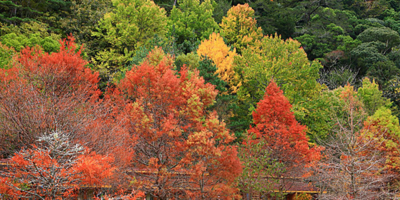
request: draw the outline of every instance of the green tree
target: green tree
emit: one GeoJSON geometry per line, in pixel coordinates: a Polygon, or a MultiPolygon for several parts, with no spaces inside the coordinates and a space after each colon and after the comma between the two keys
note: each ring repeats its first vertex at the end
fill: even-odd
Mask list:
{"type": "Polygon", "coordinates": [[[226,15],[228,11],[232,6],[232,0],[217,0],[216,3],[216,5],[214,7],[213,17],[218,24],[222,22],[223,17],[226,16],[226,15]]]}
{"type": "Polygon", "coordinates": [[[392,48],[391,52],[388,54],[387,55],[387,56],[390,60],[394,62],[397,68],[400,68],[400,49],[395,47],[396,48],[392,48]]]}
{"type": "Polygon", "coordinates": [[[349,43],[351,43],[353,39],[349,36],[357,23],[357,17],[352,13],[347,11],[343,11],[339,9],[333,9],[328,7],[326,8],[321,8],[316,10],[310,18],[309,22],[301,26],[297,30],[296,35],[300,35],[294,39],[302,43],[302,45],[307,53],[308,57],[312,60],[318,58],[322,58],[327,53],[337,50],[342,50],[343,47],[339,48],[339,46],[350,47],[349,43]]]}
{"type": "Polygon", "coordinates": [[[197,68],[199,72],[199,75],[203,77],[206,83],[210,83],[214,85],[216,90],[218,90],[218,94],[213,105],[208,108],[209,110],[213,110],[217,111],[220,120],[223,120],[229,123],[229,119],[232,115],[232,108],[233,110],[232,104],[236,99],[236,95],[228,94],[229,85],[223,80],[221,78],[217,72],[218,68],[217,67],[212,60],[207,57],[203,57],[200,61],[197,68]]]}
{"type": "Polygon", "coordinates": [[[371,42],[363,43],[362,43],[351,51],[350,54],[355,60],[355,65],[353,65],[353,70],[358,71],[360,76],[364,76],[366,73],[369,67],[373,65],[378,62],[386,62],[390,60],[384,55],[385,51],[386,48],[384,43],[376,41],[371,42]]]}
{"type": "Polygon", "coordinates": [[[33,47],[37,45],[41,46],[45,52],[54,52],[58,50],[60,46],[58,42],[49,36],[50,37],[41,38],[39,33],[37,34],[31,34],[28,36],[22,35],[18,35],[14,33],[10,33],[3,36],[2,36],[0,41],[5,45],[9,47],[13,47],[16,51],[19,51],[26,47],[26,46],[33,47]]]}
{"type": "Polygon", "coordinates": [[[276,33],[282,36],[283,40],[293,36],[297,20],[297,13],[295,9],[288,6],[291,5],[295,5],[295,2],[288,3],[285,1],[271,1],[258,0],[249,3],[251,7],[255,10],[255,17],[257,21],[258,26],[262,28],[264,34],[273,35],[276,33]]]}
{"type": "Polygon", "coordinates": [[[105,41],[102,41],[98,38],[92,37],[92,32],[96,30],[97,25],[100,20],[104,17],[105,13],[110,12],[112,8],[112,4],[111,0],[72,0],[71,2],[70,11],[68,16],[60,20],[60,27],[64,33],[68,34],[72,34],[76,39],[77,43],[84,44],[85,46],[85,51],[89,56],[89,58],[93,58],[97,52],[103,50],[100,44],[105,41]]]}
{"type": "Polygon", "coordinates": [[[357,36],[357,39],[365,43],[377,41],[382,43],[386,46],[383,50],[383,54],[389,53],[392,48],[392,47],[396,46],[400,44],[400,37],[399,33],[391,29],[386,27],[381,27],[379,28],[375,27],[371,27],[373,28],[369,28],[357,36]]]}
{"type": "Polygon", "coordinates": [[[279,182],[277,176],[285,173],[284,164],[276,159],[271,157],[271,153],[267,146],[268,145],[264,138],[260,138],[257,143],[251,143],[250,140],[254,138],[256,134],[251,134],[248,136],[243,144],[239,145],[238,151],[240,160],[242,163],[243,169],[242,173],[238,178],[238,186],[241,190],[243,194],[247,196],[248,198],[253,199],[253,195],[266,194],[277,198],[278,199],[282,198],[283,194],[275,192],[276,186],[279,182]]]}
{"type": "Polygon", "coordinates": [[[386,26],[391,28],[393,30],[398,31],[396,32],[400,33],[400,21],[398,20],[400,16],[398,12],[397,12],[392,8],[387,10],[386,10],[381,14],[383,15],[386,26]]]}
{"type": "MultiPolygon", "coordinates": [[[[143,62],[149,54],[153,49],[158,49],[164,53],[163,55],[167,54],[176,55],[175,53],[179,54],[179,52],[174,44],[174,42],[168,39],[166,39],[157,35],[156,34],[153,38],[149,39],[149,40],[146,44],[141,46],[137,48],[134,55],[131,59],[125,70],[120,73],[116,74],[116,76],[114,76],[114,81],[118,82],[123,78],[125,77],[126,71],[127,71],[131,70],[133,66],[139,65],[143,63],[143,62]]],[[[102,86],[105,87],[107,86],[107,82],[102,82],[102,86]]],[[[176,58],[182,58],[183,54],[181,54],[176,58]]],[[[198,59],[197,61],[198,63],[199,59],[197,55],[196,55],[198,59]]],[[[197,62],[195,61],[190,61],[193,62],[197,62]]]]}
{"type": "MultiPolygon", "coordinates": [[[[176,57],[175,65],[177,66],[177,70],[179,71],[183,66],[184,64],[189,70],[198,69],[200,61],[201,61],[200,57],[194,52],[190,52],[192,53],[185,54],[181,54],[176,57]]],[[[210,76],[213,75],[212,73],[210,76]]]]}
{"type": "Polygon", "coordinates": [[[371,78],[371,79],[375,79],[377,82],[381,87],[381,89],[385,90],[386,84],[388,82],[396,76],[400,74],[400,69],[396,67],[396,65],[391,61],[386,61],[382,62],[378,62],[373,64],[367,71],[367,76],[371,78]]]}
{"type": "Polygon", "coordinates": [[[372,81],[368,78],[364,78],[362,82],[362,87],[358,88],[357,95],[364,105],[364,109],[367,113],[370,117],[371,116],[381,107],[390,108],[392,105],[391,101],[383,96],[383,92],[379,90],[379,85],[373,79],[372,81]]]}
{"type": "Polygon", "coordinates": [[[47,24],[35,22],[31,22],[27,23],[23,23],[19,26],[9,25],[11,26],[4,26],[0,28],[2,35],[0,35],[0,42],[9,47],[13,48],[17,51],[19,51],[27,46],[32,47],[39,45],[46,52],[56,52],[60,48],[59,40],[61,39],[61,35],[55,33],[48,30],[50,28],[47,24]]]}
{"type": "Polygon", "coordinates": [[[324,143],[333,127],[336,122],[331,120],[331,108],[340,105],[336,96],[336,90],[330,90],[326,88],[320,91],[315,97],[315,98],[308,102],[304,102],[304,108],[306,108],[300,117],[299,116],[296,118],[300,118],[302,123],[307,126],[307,134],[310,139],[310,142],[319,144],[320,145],[324,143]]]}
{"type": "Polygon", "coordinates": [[[165,10],[156,5],[152,0],[112,0],[114,10],[105,14],[102,20],[100,20],[96,31],[92,32],[92,35],[99,38],[105,42],[98,46],[104,49],[96,55],[95,62],[101,74],[108,76],[112,79],[115,73],[119,73],[124,70],[137,49],[139,47],[146,44],[155,34],[163,36],[167,33],[167,19],[165,10]]]}
{"type": "Polygon", "coordinates": [[[169,34],[175,37],[178,46],[181,46],[181,50],[185,53],[188,53],[194,50],[193,47],[190,48],[191,45],[187,46],[190,42],[194,43],[198,43],[202,40],[208,37],[211,33],[219,31],[219,26],[215,21],[213,17],[214,4],[215,4],[214,0],[206,0],[200,3],[200,0],[178,0],[178,5],[173,8],[169,17],[168,26],[169,30],[169,34]]]}
{"type": "Polygon", "coordinates": [[[358,35],[357,39],[363,42],[350,52],[351,57],[355,60],[353,67],[353,69],[359,72],[359,76],[367,76],[376,80],[382,90],[390,96],[392,96],[393,90],[392,92],[390,81],[395,79],[400,72],[398,63],[400,56],[397,46],[400,44],[400,36],[398,32],[386,27],[376,28],[378,27],[373,27],[365,30],[365,31],[358,35]]]}
{"type": "Polygon", "coordinates": [[[70,1],[58,0],[48,0],[44,1],[38,0],[22,0],[18,1],[14,0],[2,0],[0,3],[0,22],[4,22],[8,24],[12,24],[16,25],[23,22],[36,21],[41,21],[56,24],[60,16],[64,16],[68,11],[70,1]]]}
{"type": "Polygon", "coordinates": [[[383,0],[371,1],[357,0],[353,0],[352,1],[348,1],[344,2],[347,3],[349,7],[348,8],[356,12],[359,17],[362,18],[368,18],[377,17],[384,11],[390,7],[389,1],[383,0]]]}
{"type": "MultiPolygon", "coordinates": [[[[329,133],[332,132],[336,122],[332,120],[332,109],[343,107],[343,103],[340,98],[340,96],[345,89],[354,89],[348,85],[340,86],[333,90],[322,90],[316,98],[309,102],[307,107],[308,108],[307,117],[304,118],[303,122],[308,128],[308,134],[312,142],[315,142],[322,145],[329,140],[329,133]]],[[[353,91],[354,95],[360,102],[364,111],[365,111],[367,116],[372,116],[379,108],[391,109],[395,112],[397,112],[396,108],[392,108],[392,102],[383,96],[383,92],[379,90],[378,84],[373,79],[372,81],[368,78],[363,78],[362,85],[357,91],[353,91]]],[[[343,113],[338,112],[334,114],[341,118],[343,113]]]]}
{"type": "Polygon", "coordinates": [[[251,112],[254,110],[257,103],[264,95],[265,89],[272,78],[277,84],[280,85],[285,95],[293,106],[293,110],[297,117],[302,116],[305,109],[303,104],[313,99],[316,94],[320,91],[321,87],[316,81],[319,77],[319,69],[323,67],[318,61],[310,62],[307,58],[307,56],[302,48],[300,48],[300,43],[291,39],[284,41],[278,35],[272,36],[265,37],[254,46],[250,46],[242,52],[242,55],[235,58],[236,65],[235,70],[237,74],[241,75],[241,85],[237,93],[238,97],[237,107],[235,113],[235,123],[232,125],[235,131],[243,131],[249,127],[251,121],[251,112]]]}

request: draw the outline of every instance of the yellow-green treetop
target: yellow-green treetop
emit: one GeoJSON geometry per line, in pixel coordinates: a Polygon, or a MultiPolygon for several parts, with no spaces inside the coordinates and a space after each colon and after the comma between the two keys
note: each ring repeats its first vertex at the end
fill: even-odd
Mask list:
{"type": "Polygon", "coordinates": [[[113,0],[114,10],[105,14],[104,18],[100,21],[96,32],[91,33],[95,36],[103,39],[108,44],[107,47],[96,55],[96,61],[98,61],[100,65],[100,72],[112,75],[115,72],[124,71],[123,67],[126,66],[137,48],[145,44],[157,34],[162,37],[167,33],[167,20],[166,11],[150,0],[113,0]]]}
{"type": "Polygon", "coordinates": [[[215,4],[214,0],[205,0],[200,2],[200,0],[177,0],[178,7],[174,6],[169,17],[168,26],[172,35],[173,33],[179,44],[187,40],[201,40],[206,38],[213,32],[219,30],[219,26],[215,21],[213,17],[213,12],[214,8],[213,4],[215,4]]]}
{"type": "Polygon", "coordinates": [[[362,87],[359,88],[357,94],[362,101],[364,105],[365,110],[368,114],[370,116],[374,114],[379,108],[383,107],[390,108],[392,105],[391,101],[383,96],[383,92],[379,90],[379,85],[373,79],[372,81],[368,78],[364,78],[362,82],[362,87]]]}
{"type": "Polygon", "coordinates": [[[239,89],[238,95],[240,99],[253,97],[263,95],[266,87],[271,79],[274,79],[278,85],[280,85],[285,95],[292,104],[296,104],[302,101],[308,101],[320,88],[316,80],[319,78],[319,69],[323,67],[318,61],[310,62],[307,58],[306,54],[298,41],[291,39],[285,41],[279,36],[265,36],[261,41],[257,41],[254,46],[250,46],[244,50],[241,56],[237,56],[235,62],[237,65],[235,69],[238,73],[242,74],[241,80],[243,85],[239,89]]]}
{"type": "Polygon", "coordinates": [[[221,29],[221,36],[227,39],[229,45],[233,45],[237,50],[238,53],[241,53],[243,49],[247,47],[247,45],[253,45],[256,40],[261,40],[263,36],[262,30],[259,26],[257,29],[257,22],[254,18],[254,11],[247,3],[243,5],[241,4],[232,7],[227,13],[227,16],[223,18],[220,25],[221,29]]]}

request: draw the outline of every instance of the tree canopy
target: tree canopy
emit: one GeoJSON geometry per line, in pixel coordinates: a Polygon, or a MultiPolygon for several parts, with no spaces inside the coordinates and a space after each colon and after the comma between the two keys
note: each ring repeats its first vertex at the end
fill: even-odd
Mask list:
{"type": "Polygon", "coordinates": [[[396,0],[365,1],[359,0],[336,1],[332,0],[253,0],[58,0],[32,1],[0,0],[0,195],[6,199],[61,199],[80,198],[123,199],[153,198],[162,199],[251,199],[255,198],[334,199],[394,199],[400,190],[399,184],[400,49],[400,2],[396,0]],[[294,192],[297,187],[302,188],[302,192],[294,192]]]}

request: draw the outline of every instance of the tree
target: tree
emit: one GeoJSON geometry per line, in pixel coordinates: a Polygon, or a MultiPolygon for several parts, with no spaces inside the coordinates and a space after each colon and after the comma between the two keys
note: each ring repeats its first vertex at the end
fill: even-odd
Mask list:
{"type": "Polygon", "coordinates": [[[377,81],[377,83],[381,86],[382,90],[386,90],[386,84],[400,73],[400,69],[396,66],[394,62],[390,61],[386,61],[382,62],[378,62],[373,64],[367,71],[367,76],[377,81]]]}
{"type": "Polygon", "coordinates": [[[68,133],[56,132],[49,134],[44,134],[38,138],[39,146],[33,145],[33,149],[23,149],[11,158],[11,165],[0,180],[0,185],[3,184],[3,191],[0,190],[6,197],[17,198],[55,199],[72,196],[80,186],[87,185],[97,185],[104,184],[105,179],[112,175],[114,169],[111,165],[112,157],[102,156],[87,150],[82,146],[74,143],[69,139],[70,135],[68,133]]]}
{"type": "Polygon", "coordinates": [[[188,53],[194,50],[186,47],[190,42],[195,43],[207,38],[210,34],[219,30],[219,26],[214,20],[213,16],[214,4],[215,4],[214,0],[206,0],[200,3],[200,0],[177,0],[178,6],[174,6],[169,17],[168,25],[169,31],[169,35],[175,37],[177,42],[178,46],[183,46],[181,50],[185,53],[188,53]]]}
{"type": "Polygon", "coordinates": [[[360,17],[365,18],[370,18],[379,16],[384,10],[388,9],[389,5],[393,3],[394,4],[396,3],[394,2],[390,2],[390,4],[386,1],[368,1],[354,0],[356,1],[346,3],[346,4],[350,4],[349,7],[352,10],[357,13],[360,17]]]}
{"type": "Polygon", "coordinates": [[[264,35],[272,35],[276,33],[282,36],[282,38],[287,39],[292,36],[295,30],[296,20],[297,22],[296,16],[298,13],[297,9],[290,8],[292,7],[298,7],[297,2],[289,1],[285,1],[281,2],[277,1],[267,1],[257,0],[259,1],[249,2],[250,6],[255,10],[255,17],[257,20],[257,24],[262,28],[264,35]]]}
{"type": "Polygon", "coordinates": [[[217,2],[216,0],[216,5],[213,13],[213,17],[218,24],[220,24],[222,21],[222,19],[225,15],[226,17],[227,12],[232,6],[232,1],[226,0],[218,0],[217,2]]]}
{"type": "Polygon", "coordinates": [[[389,130],[385,128],[381,129],[371,124],[371,126],[364,122],[366,118],[362,103],[358,98],[356,93],[352,87],[349,85],[342,89],[339,97],[341,104],[337,107],[332,107],[332,117],[336,123],[330,136],[330,140],[326,140],[325,147],[324,156],[317,168],[317,172],[316,176],[318,179],[317,184],[321,186],[321,189],[329,192],[320,195],[320,199],[329,199],[336,198],[345,199],[359,199],[390,198],[394,193],[388,188],[388,184],[392,180],[393,175],[388,168],[384,167],[387,162],[387,157],[384,152],[379,149],[384,144],[384,140],[389,130]]]}
{"type": "Polygon", "coordinates": [[[46,24],[38,22],[31,22],[29,23],[22,23],[21,25],[17,26],[12,25],[0,27],[0,31],[2,33],[0,37],[0,41],[5,45],[13,48],[18,52],[24,48],[28,46],[32,48],[38,44],[44,51],[49,53],[52,52],[56,52],[60,47],[59,40],[61,39],[61,35],[55,33],[49,30],[51,28],[46,24]]]}
{"type": "Polygon", "coordinates": [[[153,66],[156,66],[162,63],[163,63],[169,66],[173,66],[174,62],[174,57],[171,55],[167,53],[165,53],[161,47],[155,47],[155,48],[151,50],[139,65],[141,65],[145,63],[147,63],[153,66]]]}
{"type": "Polygon", "coordinates": [[[232,104],[236,99],[236,95],[230,94],[228,92],[229,85],[218,76],[217,72],[217,68],[211,59],[206,58],[208,57],[204,57],[198,64],[197,70],[199,71],[199,75],[203,77],[206,83],[210,83],[215,86],[218,91],[218,95],[216,96],[215,101],[213,105],[206,108],[209,110],[214,110],[217,112],[219,119],[229,124],[230,117],[232,116],[232,104]]]}
{"type": "Polygon", "coordinates": [[[202,41],[197,51],[197,53],[201,56],[207,57],[213,61],[217,68],[216,74],[217,74],[219,78],[229,84],[230,89],[230,93],[236,93],[238,87],[237,84],[237,75],[235,75],[234,66],[234,58],[236,55],[235,50],[231,51],[229,47],[225,44],[222,37],[218,34],[212,33],[208,40],[202,41]]]}
{"type": "Polygon", "coordinates": [[[123,113],[128,119],[125,126],[129,132],[133,142],[131,146],[135,152],[132,158],[133,173],[136,178],[132,185],[135,191],[140,190],[160,199],[173,198],[209,199],[217,196],[226,198],[235,196],[237,192],[233,180],[240,174],[241,167],[237,155],[236,147],[227,145],[235,139],[225,127],[225,123],[219,122],[215,113],[208,114],[206,108],[212,104],[217,93],[212,85],[204,83],[204,79],[200,78],[197,71],[191,72],[184,68],[180,70],[178,76],[171,65],[166,65],[166,62],[162,61],[153,65],[146,61],[142,64],[133,67],[121,81],[114,95],[116,99],[121,99],[119,104],[123,113]]]}
{"type": "Polygon", "coordinates": [[[270,150],[266,148],[268,144],[266,142],[264,138],[261,138],[255,143],[250,142],[255,135],[248,135],[243,144],[239,145],[239,157],[242,162],[243,170],[242,174],[238,178],[238,186],[242,192],[242,196],[246,199],[253,199],[253,194],[261,194],[275,197],[276,198],[281,198],[282,194],[275,191],[276,187],[279,183],[279,175],[283,174],[285,171],[284,165],[276,159],[271,156],[270,150]]]}
{"type": "Polygon", "coordinates": [[[354,48],[353,43],[361,41],[352,39],[349,35],[354,32],[354,27],[358,22],[357,16],[347,10],[338,9],[334,9],[331,7],[324,7],[320,4],[316,3],[316,8],[313,14],[308,16],[304,15],[303,17],[308,17],[308,19],[302,19],[303,23],[300,29],[297,30],[297,36],[295,39],[301,42],[310,60],[324,57],[324,55],[332,51],[341,50],[346,51],[342,47],[354,48]]]}
{"type": "Polygon", "coordinates": [[[301,119],[301,123],[307,126],[307,134],[310,139],[310,143],[314,143],[323,146],[325,140],[329,139],[329,135],[335,123],[336,122],[331,120],[331,107],[334,107],[340,105],[337,96],[337,91],[332,91],[327,88],[323,88],[315,97],[315,98],[310,101],[305,103],[304,108],[306,108],[303,115],[301,119]]]}
{"type": "MultiPolygon", "coordinates": [[[[183,66],[184,63],[188,69],[191,70],[197,69],[199,71],[199,75],[203,77],[205,81],[205,83],[209,83],[215,86],[218,91],[218,94],[213,105],[207,108],[209,110],[214,110],[217,112],[219,119],[224,121],[229,124],[229,120],[232,115],[232,104],[236,99],[236,95],[232,94],[229,94],[229,90],[230,86],[224,81],[217,71],[219,71],[217,67],[213,61],[207,55],[200,58],[196,53],[192,53],[185,55],[181,55],[176,58],[175,64],[177,65],[177,69],[180,70],[183,66]]],[[[218,53],[216,57],[217,61],[221,61],[222,57],[218,57],[222,54],[218,53]]],[[[226,60],[219,64],[223,65],[230,62],[225,62],[226,60]]],[[[211,50],[211,46],[207,50],[211,50]]],[[[204,50],[204,45],[201,50],[204,50]]]]}
{"type": "Polygon", "coordinates": [[[156,5],[152,0],[137,0],[133,1],[129,0],[113,0],[114,10],[105,14],[103,19],[100,20],[96,31],[92,32],[92,35],[99,38],[104,41],[99,45],[104,49],[97,54],[95,59],[97,62],[99,70],[101,74],[113,78],[114,73],[124,71],[125,68],[137,48],[145,44],[156,34],[163,37],[167,32],[167,19],[165,10],[156,5]]]}
{"type": "Polygon", "coordinates": [[[63,33],[68,35],[71,34],[75,37],[77,43],[86,46],[82,54],[86,56],[85,59],[90,60],[95,59],[95,56],[100,52],[104,50],[105,44],[104,38],[93,37],[91,32],[95,32],[97,27],[100,20],[103,19],[105,14],[112,11],[112,0],[72,0],[69,6],[69,11],[66,17],[61,18],[59,27],[63,33]]]}
{"type": "MultiPolygon", "coordinates": [[[[275,177],[279,177],[283,176],[290,177],[298,177],[306,175],[306,169],[311,166],[320,159],[320,154],[321,148],[317,147],[309,147],[306,135],[306,127],[299,124],[296,120],[292,111],[290,111],[291,106],[287,98],[283,96],[283,91],[278,87],[274,81],[271,81],[267,88],[263,99],[257,104],[257,108],[253,113],[253,120],[255,125],[248,130],[249,136],[252,137],[248,142],[252,144],[257,144],[260,142],[265,142],[265,144],[262,148],[268,150],[270,159],[275,160],[283,165],[281,168],[273,172],[275,177]]],[[[285,184],[278,186],[281,190],[285,191],[285,184]]],[[[266,169],[267,172],[272,169],[266,169]]]]}
{"type": "Polygon", "coordinates": [[[55,1],[14,1],[9,0],[5,1],[0,1],[0,21],[15,25],[24,22],[41,20],[46,21],[52,21],[48,19],[57,19],[58,16],[66,12],[69,2],[67,1],[53,0],[55,1]]]}
{"type": "Polygon", "coordinates": [[[355,57],[356,65],[357,66],[353,66],[354,70],[354,71],[358,71],[361,76],[365,75],[368,70],[370,66],[374,65],[376,63],[380,62],[384,63],[389,61],[389,58],[385,56],[385,44],[381,42],[374,41],[374,42],[363,43],[359,45],[350,52],[351,55],[354,59],[355,57]]]}
{"type": "Polygon", "coordinates": [[[5,35],[1,37],[1,40],[4,44],[5,45],[9,47],[13,47],[16,51],[19,51],[28,46],[31,47],[38,45],[44,48],[42,49],[46,52],[54,52],[58,50],[60,46],[58,42],[57,41],[52,39],[51,37],[41,38],[39,33],[35,34],[31,34],[27,37],[24,35],[18,35],[14,33],[10,33],[5,35]]]}
{"type": "Polygon", "coordinates": [[[323,67],[318,61],[311,62],[308,60],[304,50],[300,47],[300,43],[291,39],[284,41],[278,36],[274,36],[266,36],[260,41],[255,42],[255,44],[243,50],[242,55],[235,57],[235,73],[240,76],[239,80],[241,84],[237,93],[238,99],[237,108],[235,112],[236,123],[232,125],[235,130],[246,130],[251,122],[251,113],[254,109],[257,103],[264,95],[265,89],[272,78],[281,86],[290,103],[293,105],[296,116],[302,116],[306,109],[305,103],[312,100],[315,95],[321,90],[321,86],[316,81],[319,77],[319,69],[323,67]]]}
{"type": "Polygon", "coordinates": [[[236,48],[237,52],[240,53],[249,45],[253,45],[257,40],[262,40],[263,34],[261,28],[257,28],[257,23],[254,17],[254,11],[247,3],[243,5],[239,4],[229,9],[227,13],[227,16],[223,18],[220,25],[221,29],[221,36],[225,38],[228,44],[236,48]]]}
{"type": "MultiPolygon", "coordinates": [[[[79,140],[92,149],[99,153],[111,153],[112,149],[116,148],[125,143],[122,134],[113,134],[119,131],[117,127],[103,127],[113,123],[112,117],[107,116],[112,108],[109,103],[98,99],[101,93],[98,87],[98,74],[85,67],[87,62],[80,57],[81,51],[77,49],[73,38],[71,37],[67,40],[61,41],[59,51],[51,54],[45,53],[38,49],[25,48],[10,69],[0,69],[0,130],[1,156],[7,157],[18,151],[23,147],[28,148],[37,143],[36,139],[40,133],[48,133],[56,130],[70,133],[73,141],[79,140]]],[[[130,152],[126,148],[125,152],[130,152]]]]}
{"type": "MultiPolygon", "coordinates": [[[[201,61],[201,59],[199,55],[194,52],[190,52],[192,53],[185,54],[181,54],[177,56],[175,60],[175,64],[177,67],[178,72],[184,65],[190,70],[197,69],[198,69],[199,65],[199,64],[201,61]]],[[[209,75],[211,76],[215,75],[213,74],[209,75]]],[[[211,60],[210,62],[212,62],[211,60]]]]}
{"type": "Polygon", "coordinates": [[[400,139],[399,134],[400,127],[398,118],[395,116],[393,116],[391,110],[385,107],[381,107],[376,111],[374,115],[368,117],[364,123],[363,133],[368,139],[372,139],[376,141],[375,145],[372,150],[379,151],[386,161],[379,166],[386,172],[386,176],[390,177],[386,189],[393,193],[398,191],[397,187],[398,187],[400,177],[399,170],[400,155],[398,150],[400,146],[400,139]]]}
{"type": "Polygon", "coordinates": [[[370,116],[372,116],[376,111],[382,107],[391,108],[392,104],[389,99],[383,97],[383,92],[379,90],[379,85],[373,79],[372,81],[368,78],[364,78],[362,82],[362,87],[358,88],[357,95],[364,105],[364,109],[366,113],[370,116]]]}
{"type": "Polygon", "coordinates": [[[0,42],[0,68],[2,69],[6,69],[12,66],[12,59],[13,57],[16,53],[14,49],[6,46],[0,42]]]}
{"type": "MultiPolygon", "coordinates": [[[[96,30],[96,26],[100,20],[104,17],[105,14],[111,11],[112,4],[111,0],[98,0],[94,1],[82,0],[79,1],[73,0],[71,4],[69,16],[61,20],[61,26],[65,32],[69,34],[73,34],[77,41],[79,43],[87,45],[93,42],[94,38],[92,38],[92,32],[96,30]]],[[[88,46],[90,47],[89,51],[96,47],[92,43],[88,46]]]]}
{"type": "Polygon", "coordinates": [[[388,52],[392,49],[391,48],[400,44],[400,38],[399,33],[386,27],[374,27],[367,29],[357,36],[357,39],[365,43],[376,41],[383,42],[381,43],[385,44],[385,48],[384,52],[388,52]]]}
{"type": "Polygon", "coordinates": [[[394,66],[396,65],[390,60],[396,61],[396,51],[392,52],[393,47],[397,46],[400,42],[400,38],[399,33],[386,27],[372,27],[367,29],[358,35],[356,39],[363,42],[351,51],[351,56],[355,58],[356,64],[355,69],[358,70],[360,75],[368,74],[368,76],[373,77],[378,77],[382,76],[383,81],[379,80],[380,85],[385,85],[381,82],[386,81],[393,78],[390,73],[397,73],[398,69],[394,66]]]}

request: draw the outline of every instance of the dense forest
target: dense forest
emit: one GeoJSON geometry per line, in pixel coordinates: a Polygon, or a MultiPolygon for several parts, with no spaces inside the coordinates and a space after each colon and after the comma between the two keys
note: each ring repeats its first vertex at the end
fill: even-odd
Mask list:
{"type": "Polygon", "coordinates": [[[0,199],[36,198],[41,199],[73,199],[85,188],[95,188],[97,197],[103,199],[136,199],[145,197],[163,199],[254,199],[252,197],[284,199],[290,189],[283,180],[295,177],[318,189],[315,195],[297,193],[294,199],[395,199],[400,190],[400,0],[149,0],[0,0],[0,159],[7,163],[0,171],[0,199]]]}

